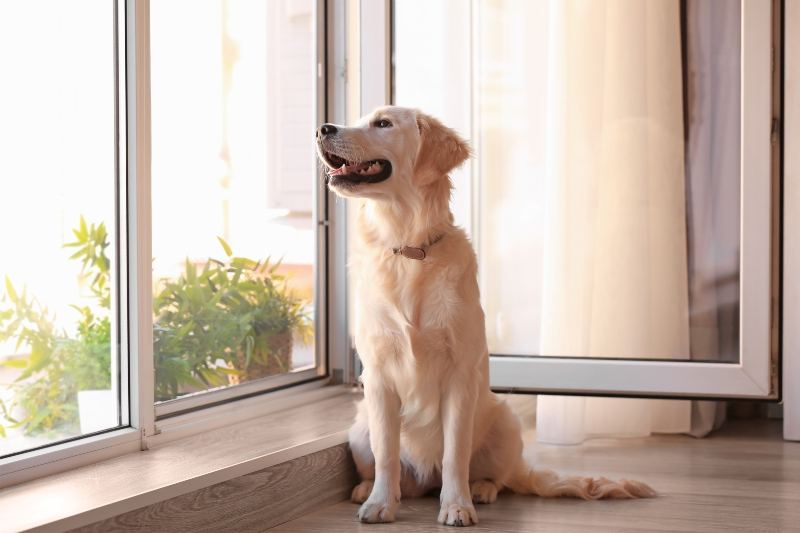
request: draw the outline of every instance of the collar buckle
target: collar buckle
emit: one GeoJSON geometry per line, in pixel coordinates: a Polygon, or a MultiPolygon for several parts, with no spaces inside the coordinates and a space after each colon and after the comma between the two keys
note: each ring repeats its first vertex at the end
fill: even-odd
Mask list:
{"type": "Polygon", "coordinates": [[[401,255],[407,258],[417,260],[421,260],[425,259],[426,255],[426,251],[422,248],[404,246],[400,248],[393,248],[392,251],[394,255],[401,255]]]}
{"type": "Polygon", "coordinates": [[[426,250],[441,240],[445,234],[441,234],[426,245],[419,247],[403,246],[399,248],[391,248],[393,255],[401,255],[409,259],[418,260],[423,260],[426,258],[427,254],[426,250]]]}

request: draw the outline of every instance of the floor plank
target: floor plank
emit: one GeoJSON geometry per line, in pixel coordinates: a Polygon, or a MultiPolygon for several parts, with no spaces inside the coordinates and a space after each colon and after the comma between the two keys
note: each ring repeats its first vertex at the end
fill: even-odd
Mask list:
{"type": "MultiPolygon", "coordinates": [[[[637,439],[597,439],[580,446],[563,447],[538,444],[532,432],[526,432],[526,455],[537,464],[563,473],[590,474],[642,479],[659,491],[659,497],[651,500],[590,502],[539,498],[502,494],[495,504],[478,507],[480,523],[470,531],[493,532],[517,532],[608,531],[773,532],[800,531],[800,443],[781,441],[779,421],[730,423],[725,429],[706,439],[672,435],[637,439]]],[[[438,507],[436,497],[402,502],[397,522],[378,526],[359,524],[354,517],[358,506],[343,502],[269,530],[273,532],[310,533],[340,531],[376,531],[380,533],[453,531],[435,523],[438,507]]]]}

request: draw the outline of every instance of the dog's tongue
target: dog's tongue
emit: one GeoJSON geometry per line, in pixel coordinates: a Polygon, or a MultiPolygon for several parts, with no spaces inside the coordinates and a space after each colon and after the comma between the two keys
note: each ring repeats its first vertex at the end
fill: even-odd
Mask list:
{"type": "Polygon", "coordinates": [[[352,165],[342,164],[341,167],[329,171],[329,175],[343,175],[355,173],[359,171],[367,169],[367,165],[362,163],[352,165]]]}
{"type": "Polygon", "coordinates": [[[340,168],[332,169],[328,172],[331,176],[348,174],[353,172],[357,170],[361,165],[352,165],[342,164],[340,168]]]}

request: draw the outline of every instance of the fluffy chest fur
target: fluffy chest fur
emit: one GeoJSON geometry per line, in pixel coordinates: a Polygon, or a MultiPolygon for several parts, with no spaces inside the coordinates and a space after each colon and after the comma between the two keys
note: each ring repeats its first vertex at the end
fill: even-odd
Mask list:
{"type": "MultiPolygon", "coordinates": [[[[362,380],[380,380],[396,392],[401,402],[404,440],[428,442],[432,458],[438,454],[441,431],[440,410],[440,396],[446,381],[458,373],[475,369],[476,356],[456,350],[457,340],[476,333],[462,330],[465,324],[483,324],[483,316],[478,301],[474,254],[464,233],[453,227],[441,241],[431,248],[425,260],[418,261],[391,254],[391,250],[373,246],[361,249],[352,264],[357,286],[357,318],[356,345],[365,368],[362,380]]],[[[474,353],[482,354],[482,331],[479,330],[478,348],[474,353]]],[[[415,449],[410,445],[403,449],[415,449]]]]}
{"type": "Polygon", "coordinates": [[[385,384],[396,393],[400,401],[402,455],[404,463],[411,464],[420,480],[430,480],[440,471],[443,452],[443,425],[441,417],[442,390],[455,365],[453,346],[453,329],[449,319],[460,304],[455,285],[449,279],[452,270],[434,261],[435,251],[423,262],[387,254],[365,254],[358,263],[357,307],[358,311],[356,345],[364,366],[362,381],[374,380],[385,384]]]}
{"type": "MultiPolygon", "coordinates": [[[[456,243],[442,241],[423,262],[394,255],[387,249],[373,249],[359,255],[353,265],[357,283],[357,341],[360,354],[371,362],[390,362],[422,364],[432,357],[449,357],[453,334],[453,320],[464,303],[464,296],[459,289],[458,282],[463,273],[463,265],[452,264],[442,259],[456,243]]],[[[454,240],[458,237],[454,235],[448,238],[454,240]]]]}

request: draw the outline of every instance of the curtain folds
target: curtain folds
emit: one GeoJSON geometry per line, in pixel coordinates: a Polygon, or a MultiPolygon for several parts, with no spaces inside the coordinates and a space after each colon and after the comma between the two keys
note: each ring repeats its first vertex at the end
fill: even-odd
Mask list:
{"type": "MultiPolygon", "coordinates": [[[[678,359],[690,357],[689,290],[680,9],[679,1],[594,0],[590,2],[569,0],[549,3],[547,153],[541,354],[629,358],[642,357],[678,359]]],[[[573,444],[593,435],[647,435],[653,432],[683,432],[691,430],[691,403],[685,401],[539,396],[537,408],[537,430],[539,441],[573,444]]]]}

